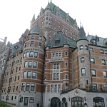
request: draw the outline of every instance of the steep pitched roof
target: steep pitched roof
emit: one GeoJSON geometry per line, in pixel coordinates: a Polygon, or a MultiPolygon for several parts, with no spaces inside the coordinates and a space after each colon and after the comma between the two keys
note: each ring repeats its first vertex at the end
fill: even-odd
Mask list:
{"type": "Polygon", "coordinates": [[[75,41],[72,39],[66,36],[62,31],[58,31],[58,33],[57,31],[55,35],[53,35],[53,38],[47,41],[46,47],[52,48],[57,47],[63,47],[65,45],[69,45],[69,47],[76,48],[76,41],[75,41]]]}
{"type": "Polygon", "coordinates": [[[30,34],[36,34],[34,33],[39,34],[41,35],[41,30],[39,26],[37,26],[33,27],[30,31],[30,34]]]}
{"type": "Polygon", "coordinates": [[[83,27],[80,27],[79,29],[79,33],[80,39],[86,39],[87,41],[87,38],[83,27]]]}
{"type": "Polygon", "coordinates": [[[49,3],[48,4],[45,9],[49,9],[52,13],[56,15],[58,12],[59,14],[62,18],[63,19],[65,20],[68,19],[70,24],[73,25],[77,24],[76,23],[76,20],[75,20],[68,15],[69,14],[65,12],[57,6],[51,2],[49,3]]]}

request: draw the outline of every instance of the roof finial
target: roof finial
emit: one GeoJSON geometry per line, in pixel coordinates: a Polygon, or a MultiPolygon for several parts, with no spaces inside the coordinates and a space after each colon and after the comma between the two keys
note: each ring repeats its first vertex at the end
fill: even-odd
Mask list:
{"type": "Polygon", "coordinates": [[[53,0],[49,0],[50,4],[52,1],[53,0]]]}
{"type": "Polygon", "coordinates": [[[82,27],[81,20],[80,22],[80,27],[82,27]]]}

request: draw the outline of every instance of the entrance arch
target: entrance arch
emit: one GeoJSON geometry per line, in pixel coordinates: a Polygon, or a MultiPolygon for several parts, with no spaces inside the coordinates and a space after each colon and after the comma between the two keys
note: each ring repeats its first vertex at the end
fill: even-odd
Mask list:
{"type": "Polygon", "coordinates": [[[93,100],[93,107],[105,107],[104,100],[104,98],[100,97],[94,97],[93,100]]]}
{"type": "Polygon", "coordinates": [[[82,97],[75,97],[71,98],[71,107],[84,107],[84,101],[82,97]]]}
{"type": "Polygon", "coordinates": [[[51,107],[61,107],[61,103],[59,98],[55,97],[54,96],[51,100],[51,107]]]}

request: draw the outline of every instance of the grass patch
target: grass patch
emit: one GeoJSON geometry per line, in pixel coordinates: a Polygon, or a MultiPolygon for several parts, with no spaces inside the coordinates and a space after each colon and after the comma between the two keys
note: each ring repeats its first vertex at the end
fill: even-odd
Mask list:
{"type": "Polygon", "coordinates": [[[7,102],[1,101],[0,102],[0,107],[12,107],[7,104],[5,103],[7,102]]]}

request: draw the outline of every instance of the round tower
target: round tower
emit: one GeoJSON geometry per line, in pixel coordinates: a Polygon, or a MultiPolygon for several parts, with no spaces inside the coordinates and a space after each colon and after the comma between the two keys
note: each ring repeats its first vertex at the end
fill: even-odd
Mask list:
{"type": "Polygon", "coordinates": [[[25,107],[23,106],[32,107],[40,107],[42,103],[41,100],[42,102],[42,89],[43,91],[42,82],[43,71],[44,55],[44,48],[45,40],[39,27],[36,27],[31,29],[28,35],[26,35],[24,45],[23,52],[22,67],[22,71],[21,88],[21,92],[19,97],[20,101],[20,107],[25,107]],[[22,97],[23,99],[23,104],[22,101],[22,97]]]}
{"type": "Polygon", "coordinates": [[[82,39],[77,41],[78,55],[79,69],[79,87],[83,89],[89,88],[88,87],[91,83],[90,68],[90,58],[88,45],[88,41],[86,39],[82,39]]]}

